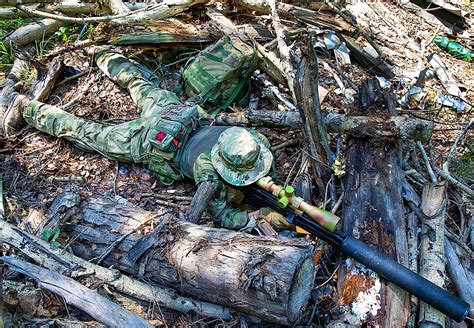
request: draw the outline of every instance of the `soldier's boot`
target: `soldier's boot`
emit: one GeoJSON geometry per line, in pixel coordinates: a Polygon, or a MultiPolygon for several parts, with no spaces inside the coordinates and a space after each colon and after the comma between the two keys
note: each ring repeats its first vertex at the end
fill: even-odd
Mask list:
{"type": "Polygon", "coordinates": [[[16,134],[26,123],[23,117],[23,112],[30,100],[27,96],[22,95],[16,92],[15,92],[10,95],[9,99],[9,103],[8,107],[1,118],[0,130],[2,130],[5,136],[10,136],[16,134]]]}

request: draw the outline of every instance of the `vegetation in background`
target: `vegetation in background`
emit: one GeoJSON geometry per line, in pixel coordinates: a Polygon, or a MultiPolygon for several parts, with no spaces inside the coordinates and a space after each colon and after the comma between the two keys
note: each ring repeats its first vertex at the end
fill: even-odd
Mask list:
{"type": "Polygon", "coordinates": [[[458,176],[465,181],[470,184],[474,183],[474,143],[472,143],[468,146],[468,150],[461,156],[459,158],[453,166],[452,171],[458,176]]]}
{"type": "Polygon", "coordinates": [[[11,47],[3,42],[3,38],[10,32],[24,25],[28,22],[25,18],[18,18],[14,19],[8,19],[0,20],[0,41],[0,57],[0,68],[11,65],[14,59],[13,51],[11,47]]]}

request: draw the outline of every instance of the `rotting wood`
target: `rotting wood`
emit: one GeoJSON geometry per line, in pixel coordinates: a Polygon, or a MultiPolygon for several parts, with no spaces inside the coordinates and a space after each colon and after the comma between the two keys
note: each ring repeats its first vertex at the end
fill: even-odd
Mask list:
{"type": "Polygon", "coordinates": [[[281,15],[290,16],[290,17],[303,22],[321,27],[325,29],[330,29],[335,31],[341,33],[352,35],[354,34],[354,30],[352,26],[340,18],[328,16],[324,16],[317,12],[313,10],[303,8],[293,5],[279,2],[278,7],[278,11],[281,15]]]}
{"type": "Polygon", "coordinates": [[[1,260],[8,265],[10,269],[24,274],[36,280],[39,286],[60,296],[69,304],[73,305],[87,313],[92,317],[108,326],[117,327],[153,327],[148,322],[116,304],[98,293],[69,278],[50,270],[28,263],[16,258],[10,257],[2,257],[1,260]]]}
{"type": "Polygon", "coordinates": [[[3,280],[3,292],[6,306],[15,307],[15,310],[21,313],[27,314],[31,316],[36,316],[45,318],[58,316],[63,308],[63,303],[59,300],[55,298],[49,297],[41,289],[36,287],[30,282],[20,282],[9,280],[3,280]]]}
{"type": "Polygon", "coordinates": [[[5,215],[4,197],[3,192],[3,176],[4,175],[0,174],[0,219],[3,219],[5,215]]]}
{"type": "MultiPolygon", "coordinates": [[[[433,122],[426,120],[404,116],[384,116],[380,115],[368,116],[351,116],[330,112],[332,113],[325,113],[324,121],[329,132],[338,133],[344,133],[359,138],[363,138],[367,137],[377,139],[386,139],[390,138],[401,139],[408,139],[426,141],[430,140],[433,129],[433,122]]],[[[216,118],[216,124],[223,125],[235,125],[273,127],[294,127],[301,124],[301,117],[299,112],[289,112],[266,110],[246,110],[232,113],[220,113],[216,118]]]]}
{"type": "MultiPolygon", "coordinates": [[[[206,302],[196,300],[181,296],[167,288],[161,288],[157,286],[139,281],[122,274],[118,270],[109,269],[93,264],[88,261],[66,252],[62,249],[53,246],[39,238],[28,234],[14,226],[4,221],[0,221],[0,241],[8,244],[16,248],[36,262],[56,272],[73,277],[79,277],[85,275],[91,275],[101,280],[106,284],[112,287],[117,291],[138,299],[148,302],[155,303],[179,312],[186,313],[194,313],[209,317],[213,317],[225,320],[231,319],[231,315],[229,310],[221,306],[206,302]]],[[[85,231],[90,228],[88,226],[85,231]]]]}
{"type": "Polygon", "coordinates": [[[192,223],[198,223],[209,202],[213,199],[214,193],[213,181],[205,181],[200,183],[186,214],[185,213],[186,220],[192,223]]]}
{"type": "MultiPolygon", "coordinates": [[[[400,165],[400,150],[396,143],[388,141],[370,141],[370,139],[349,139],[346,154],[346,172],[343,209],[343,230],[377,249],[406,267],[408,265],[406,232],[403,207],[402,188],[404,173],[400,165]]],[[[346,259],[341,264],[338,276],[338,303],[342,305],[346,304],[351,307],[351,311],[362,323],[369,326],[398,327],[405,326],[409,315],[408,294],[395,285],[383,281],[375,274],[360,266],[350,259],[346,259]]],[[[351,111],[359,114],[376,115],[386,114],[389,109],[378,80],[366,80],[360,89],[356,110],[351,111]]]]}
{"type": "MultiPolygon", "coordinates": [[[[46,12],[59,12],[70,15],[73,14],[86,14],[99,13],[103,11],[98,3],[82,3],[76,2],[68,1],[54,4],[38,5],[40,4],[29,5],[25,7],[35,10],[41,9],[46,12]]],[[[13,19],[21,17],[26,18],[32,17],[33,16],[26,11],[22,11],[15,7],[0,7],[0,18],[5,19],[13,19]]]]}
{"type": "MultiPolygon", "coordinates": [[[[421,208],[423,213],[422,228],[420,242],[420,275],[444,289],[445,279],[445,259],[444,242],[445,238],[444,233],[444,219],[447,201],[447,197],[446,193],[447,187],[446,181],[445,182],[429,183],[423,189],[421,208]]],[[[446,322],[446,316],[437,310],[423,302],[420,302],[419,321],[418,323],[420,327],[444,327],[446,322]]]]}
{"type": "MultiPolygon", "coordinates": [[[[314,265],[312,261],[313,248],[306,240],[297,239],[262,237],[227,230],[194,225],[185,221],[176,220],[169,216],[163,224],[158,223],[154,231],[153,246],[144,253],[137,263],[128,254],[143,235],[133,234],[124,239],[110,255],[104,259],[104,265],[113,265],[123,271],[137,275],[141,266],[144,278],[164,284],[205,300],[231,307],[236,310],[249,313],[267,321],[285,324],[295,321],[299,317],[301,306],[305,304],[313,281],[312,276],[314,265]]],[[[76,221],[71,223],[65,233],[76,241],[70,245],[75,254],[87,259],[99,256],[107,246],[134,226],[136,221],[141,221],[152,213],[139,209],[121,206],[100,198],[89,198],[87,202],[83,202],[76,221]],[[110,231],[120,231],[119,235],[110,231]]]]}
{"type": "Polygon", "coordinates": [[[63,62],[60,58],[56,57],[51,62],[48,66],[48,69],[46,70],[46,74],[41,74],[40,75],[41,71],[37,69],[39,77],[33,88],[32,93],[34,97],[33,99],[44,102],[48,98],[52,91],[55,85],[56,81],[60,76],[64,72],[65,66],[63,62]]]}
{"type": "Polygon", "coordinates": [[[43,231],[47,230],[53,232],[58,228],[73,215],[76,213],[80,202],[80,195],[76,192],[70,191],[66,191],[56,196],[52,203],[49,207],[44,219],[37,228],[34,233],[36,236],[41,237],[43,233],[43,231]]]}
{"type": "Polygon", "coordinates": [[[450,276],[461,298],[465,301],[470,304],[470,308],[469,317],[474,318],[474,287],[471,280],[469,279],[463,266],[450,241],[446,237],[444,240],[445,252],[447,260],[447,269],[450,276]]]}
{"type": "Polygon", "coordinates": [[[309,149],[312,160],[313,176],[320,194],[325,195],[325,187],[329,181],[330,173],[331,156],[332,152],[329,148],[328,138],[320,107],[318,91],[318,76],[317,57],[312,53],[311,44],[308,51],[310,59],[303,58],[298,66],[295,79],[295,95],[298,107],[303,124],[304,131],[309,144],[309,149]]]}
{"type": "MultiPolygon", "coordinates": [[[[408,255],[408,259],[409,269],[418,274],[418,229],[416,221],[417,216],[414,212],[410,212],[407,216],[407,235],[408,255]]],[[[410,316],[407,323],[407,327],[416,327],[416,317],[418,310],[418,299],[412,295],[410,295],[410,316]]]]}

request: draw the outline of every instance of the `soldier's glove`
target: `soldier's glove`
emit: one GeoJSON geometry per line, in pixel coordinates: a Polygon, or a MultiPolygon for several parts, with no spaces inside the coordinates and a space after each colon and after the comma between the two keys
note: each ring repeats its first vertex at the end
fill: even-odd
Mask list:
{"type": "Polygon", "coordinates": [[[294,230],[294,225],[293,225],[286,220],[285,217],[278,213],[267,207],[263,207],[265,208],[261,208],[258,212],[258,218],[260,218],[264,219],[271,224],[272,227],[276,230],[294,230]]]}

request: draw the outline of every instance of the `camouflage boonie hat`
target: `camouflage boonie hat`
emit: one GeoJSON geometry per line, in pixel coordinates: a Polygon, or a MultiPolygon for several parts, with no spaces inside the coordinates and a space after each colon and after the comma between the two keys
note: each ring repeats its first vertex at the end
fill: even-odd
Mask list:
{"type": "Polygon", "coordinates": [[[253,183],[265,175],[270,171],[273,160],[273,156],[270,150],[260,142],[255,139],[246,129],[238,127],[234,127],[228,129],[221,133],[216,144],[211,151],[211,158],[212,164],[225,181],[232,185],[239,186],[245,186],[253,183]]]}

